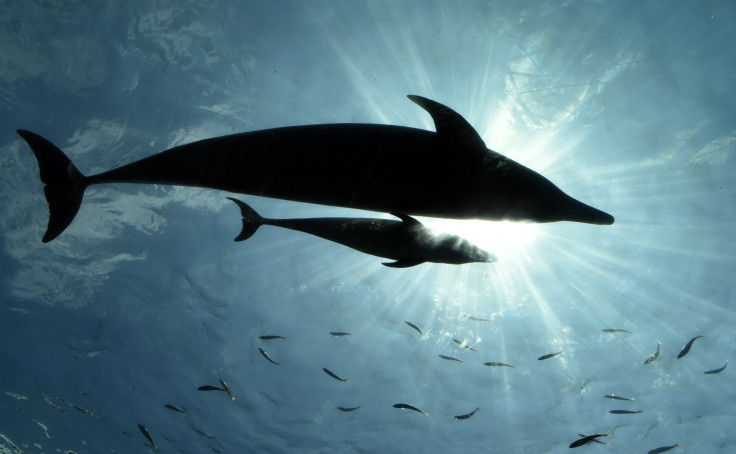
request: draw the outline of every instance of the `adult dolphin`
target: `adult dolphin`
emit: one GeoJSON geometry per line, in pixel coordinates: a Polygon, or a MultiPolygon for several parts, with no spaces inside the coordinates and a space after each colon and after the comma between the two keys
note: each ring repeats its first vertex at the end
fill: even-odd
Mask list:
{"type": "Polygon", "coordinates": [[[295,126],[255,131],[202,140],[173,148],[115,169],[92,176],[83,176],[62,151],[41,136],[25,130],[17,131],[28,143],[37,158],[50,214],[47,230],[42,240],[48,243],[63,232],[77,214],[86,186],[104,183],[146,183],[205,187],[239,193],[351,208],[444,218],[529,221],[536,222],[574,221],[595,224],[612,224],[615,219],[611,215],[582,203],[568,196],[543,176],[487,148],[479,135],[464,118],[446,106],[420,96],[410,95],[409,99],[425,109],[433,118],[437,132],[397,126],[366,124],[334,124],[295,126]]]}
{"type": "Polygon", "coordinates": [[[426,262],[453,264],[463,264],[477,262],[493,262],[497,260],[495,256],[481,249],[464,239],[454,235],[434,232],[412,217],[401,214],[394,214],[401,221],[370,218],[312,218],[290,219],[270,219],[262,217],[246,203],[234,198],[227,198],[238,205],[241,211],[243,228],[234,241],[242,241],[251,237],[261,225],[270,225],[308,233],[371,255],[392,259],[395,262],[384,262],[383,265],[396,268],[406,268],[426,262]]]}

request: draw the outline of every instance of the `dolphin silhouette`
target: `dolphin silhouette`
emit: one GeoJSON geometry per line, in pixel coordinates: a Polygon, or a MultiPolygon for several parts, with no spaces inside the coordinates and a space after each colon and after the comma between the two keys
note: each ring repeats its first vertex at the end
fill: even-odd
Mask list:
{"type": "Polygon", "coordinates": [[[393,214],[401,221],[370,218],[313,218],[291,219],[270,219],[262,217],[246,203],[234,198],[227,198],[238,205],[241,211],[243,228],[234,241],[242,241],[251,237],[261,225],[270,225],[308,233],[371,255],[396,260],[392,262],[386,262],[382,265],[397,268],[406,268],[426,262],[453,264],[462,264],[476,262],[495,262],[498,258],[464,239],[454,235],[443,233],[437,234],[412,217],[401,214],[393,214]]]}
{"type": "Polygon", "coordinates": [[[207,139],[176,147],[100,174],[85,177],[59,149],[43,137],[25,130],[18,130],[19,135],[28,143],[37,158],[50,214],[47,230],[42,241],[49,242],[62,233],[74,218],[80,206],[85,188],[91,185],[106,183],[146,183],[205,187],[239,193],[327,205],[442,218],[528,221],[535,222],[571,221],[595,224],[612,224],[615,219],[611,215],[573,199],[541,175],[486,147],[480,136],[464,118],[446,106],[420,96],[410,95],[409,99],[425,109],[433,117],[436,132],[398,126],[367,124],[329,124],[286,127],[255,131],[207,139]]]}

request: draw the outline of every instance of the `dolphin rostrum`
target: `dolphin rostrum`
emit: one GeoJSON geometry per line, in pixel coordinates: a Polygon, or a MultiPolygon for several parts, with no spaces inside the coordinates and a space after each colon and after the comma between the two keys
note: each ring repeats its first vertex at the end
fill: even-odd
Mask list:
{"type": "Polygon", "coordinates": [[[464,239],[450,234],[437,234],[412,217],[401,214],[395,214],[401,221],[365,218],[329,218],[273,219],[263,218],[247,204],[237,199],[227,197],[240,207],[243,227],[241,232],[234,241],[242,241],[251,237],[261,225],[271,225],[308,233],[371,255],[396,260],[382,264],[390,267],[403,268],[414,266],[426,262],[461,264],[475,262],[493,262],[497,260],[495,256],[481,249],[464,239]]]}
{"type": "Polygon", "coordinates": [[[409,99],[425,109],[433,118],[437,132],[397,126],[369,124],[328,124],[286,127],[255,131],[207,139],[176,147],[100,174],[85,177],[60,149],[39,135],[25,130],[17,131],[32,149],[38,161],[50,216],[43,242],[49,242],[63,232],[72,221],[80,207],[84,191],[88,186],[105,183],[140,183],[197,186],[239,193],[327,205],[441,218],[527,221],[536,222],[572,221],[595,224],[612,224],[615,219],[611,215],[571,198],[543,176],[487,148],[480,136],[464,118],[446,106],[420,96],[410,95],[409,99]]]}

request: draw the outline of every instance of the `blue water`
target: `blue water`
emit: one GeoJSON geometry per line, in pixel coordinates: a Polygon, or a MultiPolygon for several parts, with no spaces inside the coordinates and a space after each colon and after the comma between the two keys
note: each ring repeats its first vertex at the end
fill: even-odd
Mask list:
{"type": "MultiPolygon", "coordinates": [[[[477,452],[534,453],[566,452],[579,433],[608,433],[610,445],[579,448],[612,453],[643,452],[680,441],[673,454],[736,451],[733,366],[716,375],[702,374],[734,358],[736,225],[734,52],[736,7],[729,2],[440,2],[165,2],[18,1],[0,3],[0,334],[0,453],[145,452],[151,450],[136,424],[147,426],[160,452],[389,453],[477,452]],[[377,258],[298,232],[266,226],[243,244],[231,241],[240,232],[240,215],[223,193],[206,189],[118,184],[90,187],[75,222],[53,243],[40,243],[49,216],[35,158],[14,129],[33,130],[58,144],[85,174],[97,173],[177,145],[229,133],[300,124],[350,122],[380,123],[434,129],[429,115],[405,98],[408,93],[426,96],[454,108],[476,128],[488,146],[545,175],[570,194],[617,217],[614,226],[422,220],[427,226],[461,235],[498,256],[497,263],[461,265],[424,264],[408,269],[386,269],[377,258]],[[225,380],[235,397],[196,389],[225,380]],[[681,360],[675,355],[695,335],[704,335],[681,360]],[[413,404],[429,415],[392,408],[398,402],[413,404]],[[663,353],[650,365],[643,364],[660,342],[663,353]],[[633,402],[604,399],[604,393],[635,397],[633,402]],[[349,381],[343,384],[322,373],[323,366],[349,381]],[[645,410],[635,415],[610,415],[612,409],[645,410]],[[510,363],[515,368],[484,367],[486,360],[510,363]],[[259,341],[260,335],[283,335],[287,340],[259,341]],[[281,365],[273,365],[260,356],[259,346],[281,365]],[[451,339],[467,341],[476,351],[459,348],[451,339]],[[536,357],[562,350],[560,356],[541,362],[536,357]],[[469,420],[452,418],[481,407],[469,420]],[[165,409],[165,403],[185,408],[186,414],[165,409]],[[329,331],[349,331],[353,336],[331,337],[329,331]],[[440,360],[439,354],[460,358],[463,363],[440,360]],[[632,333],[603,333],[606,328],[626,329],[632,333]],[[345,414],[337,406],[363,408],[345,414]],[[420,326],[422,337],[404,321],[420,326]]],[[[377,216],[381,214],[243,196],[259,213],[269,217],[377,216]]]]}

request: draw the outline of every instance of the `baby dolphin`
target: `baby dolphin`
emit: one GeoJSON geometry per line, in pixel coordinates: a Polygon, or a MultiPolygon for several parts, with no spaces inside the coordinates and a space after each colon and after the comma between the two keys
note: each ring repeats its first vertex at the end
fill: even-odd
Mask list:
{"type": "Polygon", "coordinates": [[[695,340],[696,340],[703,337],[705,337],[701,335],[698,335],[690,340],[677,355],[677,359],[681,359],[683,357],[688,354],[695,340]]]}
{"type": "Polygon", "coordinates": [[[240,207],[243,227],[241,232],[234,241],[242,241],[251,237],[261,225],[270,225],[308,233],[371,255],[396,260],[392,262],[384,262],[385,267],[406,268],[426,262],[453,264],[461,264],[475,262],[496,262],[496,257],[461,238],[451,234],[436,234],[411,216],[400,214],[394,214],[401,221],[372,218],[313,218],[291,219],[264,219],[243,201],[227,197],[240,207]]]}
{"type": "Polygon", "coordinates": [[[457,219],[474,219],[543,222],[569,221],[605,225],[614,223],[614,217],[572,198],[542,175],[488,148],[479,134],[463,117],[448,107],[422,96],[410,95],[409,99],[429,113],[435,123],[435,131],[380,124],[326,124],[284,127],[216,137],[178,146],[103,173],[84,176],[65,154],[48,140],[27,130],[16,131],[31,147],[38,162],[50,215],[47,229],[41,241],[49,242],[63,232],[76,216],[86,188],[94,184],[124,183],[193,186],[288,200],[390,213],[457,219]]]}
{"type": "Polygon", "coordinates": [[[425,412],[412,405],[403,403],[398,403],[393,405],[394,408],[401,409],[406,409],[415,411],[420,413],[426,416],[429,414],[425,412]]]}

